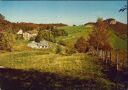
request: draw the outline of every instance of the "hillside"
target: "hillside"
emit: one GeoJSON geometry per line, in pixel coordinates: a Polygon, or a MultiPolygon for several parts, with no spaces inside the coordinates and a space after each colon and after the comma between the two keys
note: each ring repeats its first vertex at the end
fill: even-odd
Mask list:
{"type": "Polygon", "coordinates": [[[0,19],[0,31],[6,30],[8,28],[12,28],[13,27],[12,23],[6,20],[0,19]]]}
{"type": "Polygon", "coordinates": [[[106,22],[112,30],[113,30],[118,33],[122,34],[126,34],[127,32],[127,24],[122,23],[118,21],[115,22],[115,24],[111,24],[112,20],[115,20],[113,19],[107,19],[103,21],[106,22]]]}
{"type": "MultiPolygon", "coordinates": [[[[99,90],[99,88],[102,90],[113,90],[114,87],[115,89],[115,82],[110,79],[115,79],[116,75],[115,68],[111,67],[111,65],[108,67],[107,65],[103,67],[104,63],[103,64],[101,60],[99,61],[98,57],[95,55],[87,53],[82,53],[74,52],[71,54],[69,54],[65,51],[71,47],[73,47],[77,40],[82,36],[88,41],[89,37],[93,30],[93,25],[88,24],[84,26],[67,26],[57,27],[58,30],[63,30],[65,31],[69,34],[65,36],[60,36],[56,37],[56,42],[48,42],[50,46],[50,48],[34,49],[27,46],[30,41],[29,41],[22,39],[17,39],[13,44],[13,50],[12,52],[2,51],[0,53],[0,67],[4,67],[5,68],[0,68],[0,78],[4,79],[5,82],[0,82],[0,84],[3,84],[4,88],[10,88],[14,90],[16,89],[14,87],[26,89],[32,88],[32,90],[33,90],[38,87],[43,88],[47,88],[51,90],[53,88],[68,90],[73,89],[80,89],[99,90]],[[107,77],[106,70],[108,70],[109,67],[110,72],[109,73],[111,77],[109,78],[107,77]],[[57,42],[61,41],[65,42],[66,46],[63,46],[57,42]],[[56,53],[57,47],[61,47],[61,51],[60,53],[56,53]],[[14,82],[15,83],[10,83],[10,82],[14,82]],[[67,85],[66,89],[65,85],[67,85]]],[[[118,36],[116,35],[114,31],[110,29],[109,32],[109,38],[112,45],[114,49],[121,49],[122,51],[127,49],[127,42],[118,36]]],[[[35,28],[38,26],[36,24],[28,23],[22,23],[18,24],[14,23],[11,23],[5,20],[3,20],[1,25],[3,25],[6,29],[6,31],[9,24],[13,31],[13,28],[17,27],[17,28],[21,27],[25,29],[30,29],[35,28]]],[[[126,52],[121,52],[125,54],[120,54],[122,55],[119,59],[123,61],[123,64],[126,58],[126,52]]],[[[112,50],[112,59],[114,56],[113,62],[116,62],[115,58],[116,52],[112,50]]],[[[122,87],[124,86],[119,86],[122,87]]]]}
{"type": "Polygon", "coordinates": [[[89,33],[90,35],[92,31],[92,25],[91,27],[79,26],[64,26],[66,27],[61,27],[58,29],[63,29],[68,32],[69,35],[64,37],[62,36],[63,37],[58,37],[57,40],[59,41],[60,40],[65,41],[68,46],[73,46],[77,39],[78,39],[82,36],[85,37],[86,41],[89,37],[89,33]]]}
{"type": "MultiPolygon", "coordinates": [[[[127,24],[122,23],[118,21],[117,21],[114,19],[109,18],[109,19],[104,20],[104,23],[105,21],[108,26],[110,30],[114,31],[116,35],[123,39],[127,39],[127,32],[128,32],[127,28],[127,24]]],[[[88,25],[95,25],[95,22],[91,22],[84,24],[85,26],[88,25]]]]}
{"type": "Polygon", "coordinates": [[[127,32],[128,34],[127,24],[122,23],[118,21],[117,21],[113,24],[110,23],[115,20],[113,19],[107,19],[103,21],[106,22],[108,25],[110,29],[114,31],[116,35],[123,39],[127,39],[127,32]]]}

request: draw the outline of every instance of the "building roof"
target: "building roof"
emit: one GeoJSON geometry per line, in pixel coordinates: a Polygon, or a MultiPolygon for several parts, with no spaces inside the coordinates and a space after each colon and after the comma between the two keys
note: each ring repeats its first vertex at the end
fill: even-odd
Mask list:
{"type": "Polygon", "coordinates": [[[21,29],[16,33],[19,34],[23,34],[23,30],[21,29]]]}
{"type": "Polygon", "coordinates": [[[43,40],[39,42],[39,45],[46,46],[48,46],[48,42],[45,40],[43,40]]]}

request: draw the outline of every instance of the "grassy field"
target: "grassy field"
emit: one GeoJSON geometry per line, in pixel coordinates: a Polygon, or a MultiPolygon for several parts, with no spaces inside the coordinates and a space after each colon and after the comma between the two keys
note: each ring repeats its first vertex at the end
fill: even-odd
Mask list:
{"type": "MultiPolygon", "coordinates": [[[[20,41],[18,40],[13,47],[13,52],[8,52],[0,53],[0,65],[1,65],[5,67],[17,69],[26,69],[24,70],[34,69],[45,72],[51,72],[66,75],[76,76],[80,75],[80,76],[85,74],[86,73],[91,73],[99,75],[101,75],[101,71],[100,73],[101,67],[95,64],[93,60],[95,58],[92,58],[85,54],[81,53],[76,53],[72,55],[60,54],[55,54],[56,45],[57,44],[48,42],[51,46],[51,48],[47,49],[32,49],[27,47],[27,45],[28,41],[20,40],[20,41]]],[[[64,50],[63,48],[62,50],[64,50]]]]}
{"type": "Polygon", "coordinates": [[[80,54],[75,54],[70,56],[66,56],[57,54],[51,53],[48,54],[43,51],[24,51],[22,52],[17,52],[2,54],[0,59],[1,65],[6,67],[18,69],[26,69],[24,70],[34,69],[45,72],[49,72],[68,75],[74,76],[83,75],[87,73],[93,73],[99,75],[101,74],[100,70],[100,66],[96,65],[95,64],[92,60],[93,59],[87,56],[88,55],[80,54]]]}
{"type": "Polygon", "coordinates": [[[118,49],[127,49],[127,40],[124,40],[120,38],[111,30],[109,33],[110,35],[109,40],[110,38],[111,43],[113,46],[113,48],[118,49]]]}

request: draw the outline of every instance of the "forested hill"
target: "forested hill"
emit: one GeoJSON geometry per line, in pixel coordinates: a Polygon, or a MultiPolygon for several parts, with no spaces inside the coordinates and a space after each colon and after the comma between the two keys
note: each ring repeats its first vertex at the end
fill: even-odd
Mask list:
{"type": "Polygon", "coordinates": [[[17,23],[19,22],[16,23],[8,21],[4,19],[0,19],[0,31],[9,30],[16,32],[20,29],[24,30],[24,31],[38,29],[39,28],[50,29],[54,27],[68,26],[65,24],[61,23],[47,24],[41,24],[29,23],[23,22],[17,23]]]}

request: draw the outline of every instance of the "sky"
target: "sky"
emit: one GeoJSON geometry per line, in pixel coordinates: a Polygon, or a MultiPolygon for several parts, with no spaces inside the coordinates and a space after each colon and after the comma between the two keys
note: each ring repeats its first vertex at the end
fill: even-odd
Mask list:
{"type": "Polygon", "coordinates": [[[120,8],[122,8],[125,4],[126,6],[126,1],[0,1],[0,13],[4,15],[6,18],[8,20],[12,22],[23,22],[42,23],[64,23],[69,25],[73,25],[74,24],[79,25],[84,24],[88,22],[94,22],[96,21],[98,17],[103,17],[103,19],[112,18],[116,19],[118,21],[125,23],[127,23],[127,11],[122,12],[118,12],[120,8]]]}

